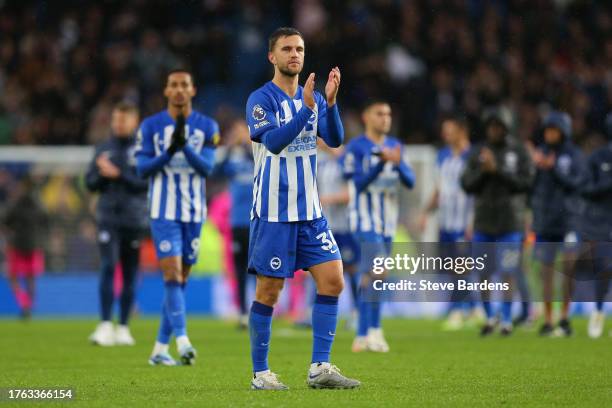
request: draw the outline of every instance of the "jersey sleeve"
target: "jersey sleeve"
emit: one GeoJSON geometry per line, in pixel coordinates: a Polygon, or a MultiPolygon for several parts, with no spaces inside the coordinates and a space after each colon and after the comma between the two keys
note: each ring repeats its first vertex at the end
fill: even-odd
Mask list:
{"type": "Polygon", "coordinates": [[[318,123],[318,134],[325,142],[329,147],[339,147],[344,142],[344,131],[337,103],[333,107],[329,107],[325,98],[317,91],[315,95],[318,107],[318,115],[317,119],[318,123]]]}
{"type": "Polygon", "coordinates": [[[401,182],[408,188],[413,188],[415,183],[415,175],[413,170],[406,158],[405,153],[404,147],[398,140],[398,144],[401,150],[400,157],[400,162],[397,167],[400,177],[401,182]]]}
{"type": "Polygon", "coordinates": [[[356,163],[361,160],[357,158],[357,154],[354,143],[350,143],[346,146],[346,150],[341,159],[341,164],[343,177],[346,179],[350,179],[354,175],[356,171],[356,163]]]}
{"type": "Polygon", "coordinates": [[[251,140],[256,142],[261,143],[261,137],[265,132],[279,127],[275,112],[274,113],[272,102],[269,97],[260,91],[255,91],[248,99],[246,107],[246,119],[250,134],[251,140]]]}
{"type": "Polygon", "coordinates": [[[210,119],[208,124],[208,128],[206,134],[205,133],[204,147],[210,147],[215,148],[220,142],[220,129],[218,124],[214,119],[210,119]]]}
{"type": "MultiPolygon", "coordinates": [[[[318,114],[317,119],[319,126],[319,130],[321,125],[327,122],[328,114],[328,107],[327,102],[323,96],[319,92],[315,91],[314,96],[315,94],[315,99],[317,104],[318,114]]],[[[319,134],[321,136],[320,130],[319,134]]]]}
{"type": "Polygon", "coordinates": [[[141,177],[148,177],[159,171],[171,160],[172,156],[166,149],[160,156],[156,156],[153,140],[153,131],[149,120],[145,119],[142,123],[137,133],[136,146],[135,150],[137,174],[141,177]]]}
{"type": "Polygon", "coordinates": [[[141,156],[152,157],[155,153],[153,143],[153,132],[151,131],[149,121],[145,119],[141,124],[136,134],[135,153],[136,156],[141,156]]]}
{"type": "Polygon", "coordinates": [[[352,180],[358,193],[364,190],[376,179],[383,169],[385,163],[380,160],[377,164],[366,171],[363,166],[364,152],[357,143],[353,142],[348,145],[343,168],[343,174],[345,179],[352,180]]]}

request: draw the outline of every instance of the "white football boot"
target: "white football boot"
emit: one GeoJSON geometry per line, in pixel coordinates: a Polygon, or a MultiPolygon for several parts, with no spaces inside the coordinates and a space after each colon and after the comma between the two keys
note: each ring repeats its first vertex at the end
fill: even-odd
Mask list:
{"type": "Polygon", "coordinates": [[[97,326],[94,332],[90,335],[89,340],[93,344],[101,346],[113,346],[115,343],[115,335],[113,327],[112,322],[108,321],[101,321],[97,326]]]}
{"type": "Polygon", "coordinates": [[[356,336],[354,340],[351,348],[352,352],[363,352],[368,351],[368,344],[367,337],[365,336],[356,336]]]}
{"type": "Polygon", "coordinates": [[[313,363],[308,372],[307,379],[307,383],[309,387],[317,389],[351,389],[359,387],[362,384],[358,380],[349,378],[341,374],[339,369],[336,366],[329,363],[313,363]]]}
{"type": "Polygon", "coordinates": [[[130,332],[128,326],[124,325],[118,325],[115,331],[115,344],[125,346],[131,346],[135,345],[135,341],[130,332]]]}
{"type": "Polygon", "coordinates": [[[589,337],[594,339],[600,337],[603,332],[605,316],[604,313],[593,309],[590,316],[588,326],[588,333],[589,337]]]}
{"type": "Polygon", "coordinates": [[[381,328],[369,328],[368,331],[367,342],[368,346],[368,350],[374,352],[379,352],[384,353],[389,352],[389,346],[384,337],[383,332],[381,328]]]}
{"type": "Polygon", "coordinates": [[[277,375],[269,370],[268,370],[254,376],[251,382],[251,390],[288,390],[288,387],[281,382],[279,380],[277,375]]]}

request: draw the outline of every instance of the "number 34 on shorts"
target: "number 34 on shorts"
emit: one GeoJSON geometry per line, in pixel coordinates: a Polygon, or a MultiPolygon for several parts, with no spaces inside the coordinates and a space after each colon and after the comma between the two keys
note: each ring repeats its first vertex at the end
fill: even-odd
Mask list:
{"type": "Polygon", "coordinates": [[[333,235],[332,231],[328,229],[327,233],[326,231],[322,232],[315,237],[318,239],[320,239],[323,245],[321,245],[321,249],[334,253],[338,251],[338,247],[333,235]]]}
{"type": "Polygon", "coordinates": [[[315,220],[295,222],[269,222],[256,218],[251,221],[249,257],[249,272],[262,275],[283,278],[291,278],[296,270],[307,269],[312,266],[329,261],[341,259],[340,252],[338,246],[325,218],[321,217],[315,220]]]}

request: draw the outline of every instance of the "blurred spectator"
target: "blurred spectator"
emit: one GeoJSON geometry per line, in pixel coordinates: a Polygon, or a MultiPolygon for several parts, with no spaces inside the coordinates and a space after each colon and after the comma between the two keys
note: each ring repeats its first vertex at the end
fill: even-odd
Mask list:
{"type": "Polygon", "coordinates": [[[15,199],[9,206],[3,217],[3,225],[6,229],[8,240],[7,257],[9,281],[23,318],[29,318],[34,303],[35,287],[35,278],[44,272],[44,257],[43,246],[47,235],[48,217],[35,194],[30,177],[24,177],[21,182],[15,199]],[[25,288],[21,285],[24,280],[25,288]]]}
{"type": "Polygon", "coordinates": [[[365,97],[382,97],[396,104],[395,133],[408,142],[434,142],[439,119],[449,111],[464,111],[474,126],[482,109],[495,105],[509,106],[517,120],[516,134],[526,139],[533,136],[542,107],[566,110],[574,119],[574,133],[579,144],[602,130],[603,118],[612,103],[612,13],[609,3],[592,1],[512,0],[504,2],[421,0],[360,2],[345,0],[333,2],[314,0],[279,3],[259,0],[183,2],[157,2],[154,7],[142,0],[97,2],[68,0],[59,2],[5,0],[0,5],[0,143],[31,144],[80,144],[97,142],[105,131],[111,104],[126,98],[139,103],[145,116],[161,108],[163,101],[156,95],[165,71],[180,64],[192,67],[200,87],[197,107],[211,114],[224,102],[241,111],[248,92],[266,79],[265,36],[279,25],[297,25],[307,38],[308,70],[320,73],[336,64],[343,69],[342,114],[355,115],[365,97]]]}

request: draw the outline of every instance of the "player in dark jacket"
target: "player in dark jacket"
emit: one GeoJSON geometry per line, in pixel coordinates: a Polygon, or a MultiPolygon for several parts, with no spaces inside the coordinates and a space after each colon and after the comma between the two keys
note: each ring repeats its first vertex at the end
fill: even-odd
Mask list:
{"type": "Polygon", "coordinates": [[[582,224],[582,234],[592,247],[595,272],[597,276],[595,283],[595,290],[596,308],[589,319],[588,333],[590,337],[595,338],[600,337],[603,331],[604,320],[603,305],[608,292],[610,276],[612,272],[612,257],[609,252],[612,247],[612,112],[606,118],[606,132],[608,143],[591,154],[586,162],[587,179],[581,190],[583,196],[586,200],[586,204],[582,224]]]}
{"type": "Polygon", "coordinates": [[[141,240],[148,224],[148,216],[146,196],[149,183],[136,174],[134,153],[135,145],[134,133],[139,119],[137,108],[133,105],[126,103],[120,103],[112,111],[111,138],[95,147],[95,153],[86,175],[86,183],[89,190],[100,193],[96,213],[98,228],[98,237],[101,254],[102,270],[100,284],[101,322],[89,339],[95,344],[106,346],[117,344],[122,345],[134,345],[134,340],[127,327],[130,311],[133,303],[135,280],[139,264],[139,252],[141,240]],[[114,270],[120,261],[123,278],[123,288],[120,298],[120,312],[119,325],[115,331],[112,325],[112,308],[114,300],[113,285],[114,270]]]}
{"type": "Polygon", "coordinates": [[[572,120],[567,113],[553,111],[544,119],[544,143],[535,149],[533,158],[537,171],[531,198],[531,203],[533,214],[533,229],[536,234],[537,240],[535,255],[541,263],[544,294],[544,323],[540,329],[540,335],[546,336],[555,334],[569,336],[572,332],[568,317],[570,301],[573,271],[572,250],[576,250],[578,220],[580,216],[582,202],[578,191],[584,180],[584,164],[581,152],[571,141],[572,120]],[[552,298],[554,263],[558,250],[563,248],[565,254],[562,273],[564,277],[563,288],[563,305],[557,330],[553,329],[552,310],[552,298]]]}
{"type": "MultiPolygon", "coordinates": [[[[496,260],[506,259],[512,262],[497,262],[492,271],[489,267],[485,272],[489,275],[496,272],[503,274],[505,279],[515,278],[521,293],[523,304],[523,311],[521,321],[526,320],[528,313],[528,293],[526,283],[521,270],[520,254],[523,235],[526,200],[525,196],[532,184],[534,171],[530,157],[523,143],[509,136],[510,119],[507,111],[500,109],[486,111],[483,118],[486,135],[486,141],[472,150],[460,182],[466,192],[473,195],[475,200],[473,243],[504,243],[496,245],[496,260]]],[[[496,320],[487,292],[483,292],[483,304],[488,321],[481,331],[481,335],[488,335],[494,331],[496,320]]],[[[509,298],[502,304],[502,322],[501,335],[508,335],[512,333],[511,303],[509,298]]],[[[476,245],[481,248],[486,245],[476,245]]]]}

